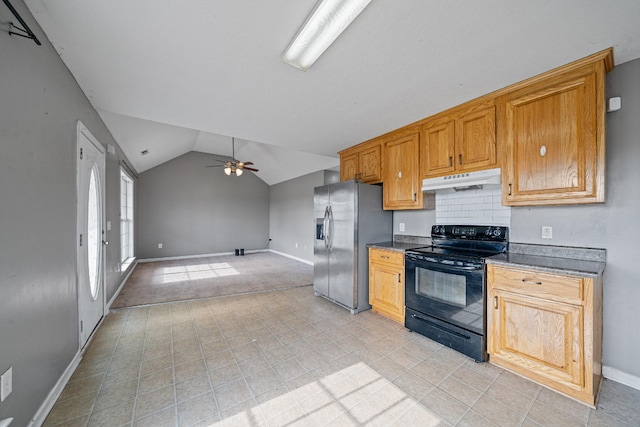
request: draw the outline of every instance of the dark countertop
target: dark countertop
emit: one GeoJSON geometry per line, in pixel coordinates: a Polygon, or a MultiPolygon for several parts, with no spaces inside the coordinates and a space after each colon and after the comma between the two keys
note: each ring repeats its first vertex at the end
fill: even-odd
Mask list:
{"type": "Polygon", "coordinates": [[[509,267],[519,267],[546,272],[560,274],[568,274],[586,277],[592,277],[601,275],[604,271],[606,263],[601,261],[586,260],[527,254],[507,252],[507,253],[495,255],[486,259],[487,264],[501,265],[509,267]]]}
{"type": "Polygon", "coordinates": [[[404,252],[407,250],[414,249],[420,247],[428,246],[428,244],[412,243],[393,241],[386,241],[388,242],[372,243],[367,244],[367,247],[371,247],[381,249],[396,251],[400,252],[404,252]]]}
{"type": "MultiPolygon", "coordinates": [[[[604,249],[527,244],[526,243],[510,243],[509,252],[486,258],[486,263],[511,267],[518,267],[558,274],[568,274],[586,277],[592,277],[602,275],[606,265],[606,253],[604,249]]],[[[397,236],[398,240],[367,244],[367,247],[403,252],[430,245],[430,241],[422,237],[402,236],[397,236]],[[402,238],[406,241],[397,241],[402,238]]]]}

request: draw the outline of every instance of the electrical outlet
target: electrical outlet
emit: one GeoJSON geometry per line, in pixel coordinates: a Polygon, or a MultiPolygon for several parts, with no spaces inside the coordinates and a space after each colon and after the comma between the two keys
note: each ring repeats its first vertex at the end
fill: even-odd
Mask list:
{"type": "Polygon", "coordinates": [[[541,234],[541,238],[544,239],[552,239],[552,227],[550,226],[542,226],[541,234]]]}
{"type": "Polygon", "coordinates": [[[399,230],[400,232],[404,232],[405,230],[405,223],[401,222],[399,224],[399,230]]]}
{"type": "Polygon", "coordinates": [[[158,248],[161,249],[163,248],[163,243],[158,243],[158,248]]]}
{"type": "Polygon", "coordinates": [[[12,391],[12,367],[8,368],[0,377],[0,402],[5,400],[12,391]]]}

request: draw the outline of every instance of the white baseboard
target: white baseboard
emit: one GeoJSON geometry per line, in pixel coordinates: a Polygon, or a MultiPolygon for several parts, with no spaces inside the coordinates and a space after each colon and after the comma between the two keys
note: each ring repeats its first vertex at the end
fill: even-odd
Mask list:
{"type": "Polygon", "coordinates": [[[109,312],[111,306],[115,300],[119,295],[127,281],[133,272],[139,260],[135,260],[132,266],[130,266],[128,272],[124,278],[116,291],[112,297],[106,305],[105,314],[109,312]]]}
{"type": "Polygon", "coordinates": [[[611,380],[628,386],[636,389],[640,391],[640,377],[635,376],[611,367],[607,366],[602,366],[602,372],[604,377],[611,380]]]}
{"type": "Polygon", "coordinates": [[[60,396],[64,388],[79,364],[82,357],[82,353],[79,349],[78,351],[57,382],[35,414],[28,426],[31,427],[41,427],[49,413],[60,396]]]}
{"type": "Polygon", "coordinates": [[[297,257],[284,253],[271,249],[268,250],[268,251],[279,255],[293,259],[309,265],[314,265],[314,263],[304,259],[297,257]]]}
{"type": "MultiPolygon", "coordinates": [[[[222,256],[234,255],[234,252],[223,252],[219,253],[203,254],[196,255],[178,256],[157,258],[141,259],[137,260],[140,263],[176,260],[193,259],[209,257],[222,256]]],[[[263,250],[246,250],[245,253],[254,253],[265,252],[269,251],[265,249],[263,250]]]]}

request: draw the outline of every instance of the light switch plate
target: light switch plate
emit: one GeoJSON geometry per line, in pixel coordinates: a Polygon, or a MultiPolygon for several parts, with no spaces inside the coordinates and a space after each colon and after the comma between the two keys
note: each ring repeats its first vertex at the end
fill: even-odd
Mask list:
{"type": "Polygon", "coordinates": [[[552,227],[550,226],[542,226],[541,237],[543,239],[552,239],[552,227]]]}
{"type": "Polygon", "coordinates": [[[0,402],[5,400],[12,391],[12,367],[8,368],[0,377],[0,402]]]}
{"type": "Polygon", "coordinates": [[[404,232],[405,230],[405,223],[401,222],[399,224],[399,230],[400,232],[404,232]]]}

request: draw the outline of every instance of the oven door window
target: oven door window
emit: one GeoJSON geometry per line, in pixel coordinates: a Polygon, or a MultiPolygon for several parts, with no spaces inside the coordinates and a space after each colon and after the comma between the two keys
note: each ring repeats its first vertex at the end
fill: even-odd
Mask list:
{"type": "Polygon", "coordinates": [[[427,298],[464,309],[467,305],[467,279],[465,275],[455,274],[444,272],[425,269],[419,267],[416,268],[415,287],[415,293],[427,298]]]}
{"type": "Polygon", "coordinates": [[[480,334],[484,334],[484,269],[482,264],[475,268],[459,268],[455,266],[405,259],[405,306],[416,311],[480,334]]]}

